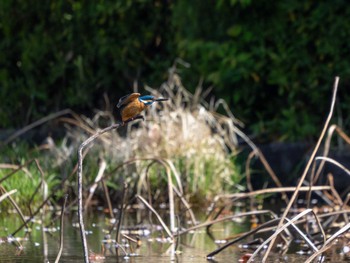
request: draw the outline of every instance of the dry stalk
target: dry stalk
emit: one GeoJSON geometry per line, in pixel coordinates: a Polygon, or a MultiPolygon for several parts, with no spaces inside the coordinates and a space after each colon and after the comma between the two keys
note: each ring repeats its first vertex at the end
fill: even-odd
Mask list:
{"type": "Polygon", "coordinates": [[[145,205],[146,205],[147,208],[153,212],[160,223],[165,231],[168,235],[171,240],[173,240],[173,235],[169,229],[160,216],[154,208],[148,204],[148,203],[144,198],[139,195],[135,196],[145,205]]]}
{"type": "Polygon", "coordinates": [[[10,191],[5,193],[0,196],[0,203],[8,197],[13,194],[17,192],[17,189],[14,189],[10,191]]]}
{"type": "Polygon", "coordinates": [[[339,194],[335,188],[334,183],[334,178],[332,174],[328,174],[327,178],[328,178],[329,185],[331,186],[331,192],[333,196],[336,201],[335,203],[336,203],[341,206],[342,204],[343,206],[343,202],[340,196],[339,195],[339,194]]]}
{"type": "MultiPolygon", "coordinates": [[[[269,231],[273,231],[276,227],[272,226],[277,224],[280,220],[280,218],[276,218],[262,224],[256,228],[247,232],[236,235],[234,240],[231,241],[207,255],[207,258],[211,258],[225,249],[230,246],[256,233],[260,233],[269,231]]],[[[319,218],[331,217],[336,215],[350,213],[350,210],[347,210],[343,211],[337,211],[324,214],[317,216],[313,211],[312,213],[314,214],[315,218],[323,236],[324,242],[325,245],[326,239],[325,241],[326,236],[322,227],[320,223],[319,218]]],[[[295,221],[295,224],[301,224],[309,221],[309,219],[301,219],[303,220],[299,220],[295,221]]],[[[226,238],[225,240],[232,239],[230,238],[226,238]]]]}
{"type": "MultiPolygon", "coordinates": [[[[70,124],[74,125],[80,128],[86,132],[91,135],[95,134],[97,132],[94,129],[89,127],[90,126],[85,125],[84,121],[80,119],[64,118],[60,118],[59,121],[70,124]]],[[[104,142],[108,144],[111,142],[104,137],[99,138],[104,142]]]]}
{"type": "MultiPolygon", "coordinates": [[[[253,143],[247,135],[246,135],[239,129],[235,126],[234,127],[234,131],[252,148],[254,154],[258,156],[261,162],[272,179],[278,187],[283,187],[280,181],[271,167],[267,161],[265,157],[258,147],[253,143]]],[[[289,199],[285,193],[282,193],[282,197],[287,203],[289,199]]]]}
{"type": "Polygon", "coordinates": [[[87,206],[88,207],[91,200],[98,185],[98,182],[103,178],[104,172],[107,166],[106,160],[102,159],[99,161],[99,167],[98,174],[97,174],[93,184],[92,185],[89,189],[89,195],[86,200],[85,203],[84,210],[87,210],[87,206]]]}
{"type": "Polygon", "coordinates": [[[289,221],[292,226],[299,234],[309,245],[313,250],[317,252],[318,250],[317,248],[305,234],[292,222],[291,221],[290,219],[286,218],[286,219],[288,223],[289,221]]]}
{"type": "MultiPolygon", "coordinates": [[[[350,139],[343,131],[340,127],[334,124],[330,126],[330,127],[328,130],[327,137],[325,141],[325,143],[324,150],[322,155],[323,157],[327,157],[329,152],[331,140],[334,132],[335,130],[341,138],[347,143],[350,144],[350,139]]],[[[326,160],[321,160],[320,164],[313,181],[314,185],[316,183],[323,168],[326,160]]]]}
{"type": "MultiPolygon", "coordinates": [[[[18,205],[15,201],[11,196],[12,195],[8,195],[7,197],[17,212],[23,222],[24,225],[28,228],[29,228],[28,223],[29,222],[25,220],[24,215],[22,212],[22,211],[18,205]]],[[[2,194],[7,194],[7,192],[5,188],[1,185],[0,186],[0,192],[2,192],[2,194]]]]}
{"type": "Polygon", "coordinates": [[[120,206],[119,217],[117,221],[116,238],[116,243],[119,243],[120,239],[120,231],[123,219],[124,211],[126,207],[126,203],[128,188],[128,184],[126,183],[124,183],[122,198],[122,201],[120,206]]]}
{"type": "MultiPolygon", "coordinates": [[[[183,197],[182,194],[183,193],[182,188],[181,179],[179,175],[171,161],[169,160],[158,158],[148,158],[153,161],[147,166],[145,174],[141,177],[139,181],[139,185],[141,185],[145,180],[145,176],[148,183],[148,172],[150,168],[153,164],[158,163],[164,167],[167,175],[169,202],[170,226],[171,231],[174,232],[175,230],[175,215],[174,190],[190,213],[191,218],[194,223],[196,222],[194,215],[187,202],[183,197]],[[176,181],[179,186],[180,190],[179,191],[172,182],[172,175],[171,171],[173,171],[176,181]]],[[[149,202],[151,202],[150,189],[148,189],[149,198],[149,202]]],[[[148,188],[150,188],[149,183],[148,184],[148,188]]],[[[138,189],[142,188],[139,186],[138,189]]],[[[140,194],[140,190],[138,191],[140,194]]]]}
{"type": "MultiPolygon", "coordinates": [[[[321,160],[324,162],[329,162],[335,165],[341,169],[347,174],[350,175],[350,170],[345,167],[341,164],[333,159],[328,157],[316,157],[315,160],[321,160]]],[[[343,202],[341,198],[336,190],[334,186],[334,180],[332,176],[330,176],[328,177],[330,184],[332,193],[336,198],[338,202],[341,207],[341,209],[345,207],[343,206],[346,206],[347,202],[343,202]]],[[[349,223],[349,219],[347,215],[344,215],[344,218],[345,222],[349,223]]],[[[333,223],[339,217],[337,217],[331,222],[333,223]]]]}
{"type": "MultiPolygon", "coordinates": [[[[277,232],[278,232],[280,228],[281,228],[286,217],[299,192],[299,190],[303,183],[305,179],[311,165],[314,160],[314,159],[322,141],[327,130],[329,125],[329,123],[332,117],[335,103],[339,80],[339,76],[335,78],[332,99],[329,113],[318,141],[312,153],[303,173],[300,179],[296,190],[293,194],[281,218],[281,220],[278,226],[278,228],[277,232]]],[[[273,239],[272,237],[271,242],[269,245],[268,249],[267,249],[263,258],[263,262],[266,262],[266,260],[275,242],[276,236],[278,235],[273,235],[273,239]]]]}
{"type": "MultiPolygon", "coordinates": [[[[33,162],[36,159],[32,159],[26,162],[22,165],[18,166],[16,166],[16,169],[12,171],[8,174],[2,178],[0,180],[0,184],[9,178],[13,175],[17,173],[18,171],[23,170],[25,171],[24,168],[33,162]]],[[[26,173],[27,173],[31,174],[27,171],[26,173]]]]}
{"type": "MultiPolygon", "coordinates": [[[[222,198],[229,199],[233,198],[237,198],[241,199],[242,198],[246,198],[258,195],[269,194],[273,193],[290,192],[295,192],[297,189],[297,187],[281,187],[279,188],[271,188],[263,189],[245,193],[241,193],[227,194],[219,195],[214,198],[215,202],[222,198]]],[[[310,191],[330,190],[331,190],[331,186],[312,186],[310,191]]],[[[303,186],[299,188],[300,193],[301,192],[305,192],[309,191],[309,186],[303,186]]]]}
{"type": "Polygon", "coordinates": [[[114,217],[113,213],[113,209],[112,204],[110,198],[109,191],[104,179],[102,179],[101,182],[104,194],[106,199],[109,212],[110,216],[110,218],[113,218],[114,217]]]}
{"type": "Polygon", "coordinates": [[[30,214],[31,217],[32,215],[32,213],[31,204],[34,199],[36,194],[38,193],[40,189],[43,185],[43,184],[45,185],[44,177],[44,173],[42,169],[38,160],[39,159],[34,159],[36,165],[41,177],[41,181],[40,182],[33,193],[30,199],[29,198],[28,207],[30,214]]]}
{"type": "Polygon", "coordinates": [[[250,192],[253,192],[254,190],[251,182],[250,165],[252,158],[256,155],[255,152],[256,151],[251,151],[247,158],[245,167],[246,175],[247,187],[250,192]]]}
{"type": "MultiPolygon", "coordinates": [[[[279,218],[275,218],[259,226],[248,232],[242,234],[237,238],[220,247],[207,255],[207,259],[212,259],[215,255],[219,253],[228,247],[229,247],[238,242],[246,238],[247,237],[256,233],[271,226],[275,225],[278,223],[280,219],[279,218]]],[[[274,228],[271,228],[267,230],[270,231],[274,228]]]]}
{"type": "Polygon", "coordinates": [[[323,160],[331,163],[335,165],[341,169],[350,176],[350,170],[349,170],[344,166],[338,162],[331,158],[327,157],[323,157],[319,156],[320,157],[316,157],[315,160],[323,160]]]}
{"type": "MultiPolygon", "coordinates": [[[[15,170],[20,168],[21,166],[23,171],[23,172],[28,175],[32,175],[31,174],[28,170],[27,168],[23,167],[23,165],[19,165],[6,163],[1,163],[0,165],[0,169],[10,169],[15,170]]],[[[31,161],[33,161],[32,159],[31,161]]]]}
{"type": "Polygon", "coordinates": [[[224,217],[210,221],[205,222],[194,226],[179,232],[175,233],[174,232],[174,236],[182,235],[195,230],[205,227],[207,227],[214,224],[219,223],[241,217],[254,215],[265,214],[270,214],[274,217],[276,218],[276,216],[272,211],[268,210],[259,210],[257,211],[253,211],[242,213],[240,213],[224,217]]]}
{"type": "Polygon", "coordinates": [[[312,209],[308,209],[295,216],[292,220],[288,220],[288,222],[280,227],[278,225],[277,228],[273,235],[271,236],[262,243],[254,252],[250,258],[247,263],[251,263],[254,259],[254,258],[259,252],[261,250],[271,241],[276,238],[279,234],[293,223],[308,213],[312,212],[312,209]]]}
{"type": "Polygon", "coordinates": [[[10,136],[4,141],[3,145],[5,145],[12,141],[21,135],[34,128],[41,125],[46,122],[50,120],[54,119],[60,116],[68,114],[75,115],[75,113],[69,109],[66,109],[55,113],[53,113],[30,124],[19,130],[10,136]]]}
{"type": "Polygon", "coordinates": [[[319,251],[315,253],[310,257],[308,259],[306,262],[307,263],[312,262],[316,257],[324,252],[331,247],[332,247],[333,243],[332,242],[338,237],[342,234],[350,229],[350,223],[349,223],[340,229],[335,233],[325,242],[323,246],[319,251]]]}
{"type": "Polygon", "coordinates": [[[67,193],[64,197],[64,202],[61,211],[60,229],[60,246],[58,254],[56,258],[55,263],[58,263],[62,254],[64,242],[64,216],[65,208],[68,196],[67,193]]]}
{"type": "Polygon", "coordinates": [[[26,220],[24,222],[21,226],[17,228],[18,229],[14,231],[11,235],[14,236],[25,226],[27,226],[28,223],[32,221],[32,220],[40,211],[46,204],[50,199],[53,195],[52,193],[51,195],[49,195],[37,209],[32,215],[31,217],[30,217],[26,220]]]}

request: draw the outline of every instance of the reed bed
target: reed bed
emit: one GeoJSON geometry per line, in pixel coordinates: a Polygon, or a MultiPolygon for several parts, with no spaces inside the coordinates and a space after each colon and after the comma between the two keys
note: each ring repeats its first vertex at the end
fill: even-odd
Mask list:
{"type": "MultiPolygon", "coordinates": [[[[348,246],[349,235],[350,194],[340,195],[335,188],[333,176],[329,174],[327,185],[318,183],[323,168],[326,162],[339,167],[348,177],[350,170],[336,160],[328,157],[332,136],[337,133],[348,144],[350,139],[340,127],[329,124],[332,117],[339,79],[335,81],[330,111],[320,137],[296,186],[284,186],[254,142],[241,131],[242,123],[236,119],[223,100],[205,102],[205,96],[210,92],[199,87],[193,95],[185,89],[177,72],[177,63],[170,69],[168,80],[158,89],[147,87],[146,91],[155,96],[171,98],[171,102],[159,104],[145,112],[145,121],[133,121],[123,127],[115,121],[110,110],[113,106],[106,100],[106,111],[97,111],[92,119],[67,110],[49,116],[22,130],[26,130],[57,116],[68,132],[59,144],[49,139],[37,149],[46,153],[43,158],[30,160],[18,165],[11,163],[0,164],[1,186],[0,206],[7,200],[17,210],[23,224],[11,234],[17,236],[24,227],[30,228],[31,220],[41,214],[43,219],[48,212],[47,204],[61,199],[65,202],[57,218],[63,227],[63,212],[78,204],[79,226],[84,250],[84,262],[104,259],[105,254],[90,252],[84,224],[85,213],[96,200],[105,200],[112,223],[108,232],[108,244],[113,244],[117,255],[127,257],[134,255],[134,249],[141,245],[135,237],[121,232],[125,213],[136,204],[149,212],[149,222],[157,219],[164,235],[161,241],[169,245],[168,251],[173,261],[181,246],[180,237],[204,228],[215,239],[211,229],[214,225],[239,219],[251,222],[251,229],[247,232],[217,240],[217,249],[207,253],[207,259],[212,260],[229,247],[238,244],[246,244],[242,252],[242,262],[265,261],[274,255],[288,253],[292,241],[298,239],[304,242],[303,250],[306,254],[306,262],[322,262],[328,251],[334,251],[335,246],[348,246]],[[276,185],[265,189],[252,189],[250,167],[253,157],[258,157],[276,185]],[[234,160],[239,151],[238,136],[253,149],[245,164],[246,186],[240,185],[242,177],[240,168],[234,160]],[[256,202],[276,193],[287,203],[281,213],[261,208],[256,202]],[[207,216],[205,221],[198,221],[193,210],[195,200],[203,200],[200,204],[206,206],[207,216]],[[236,204],[244,199],[250,204],[249,211],[235,211],[236,204]],[[322,207],[311,203],[311,196],[316,196],[327,204],[322,207]],[[62,180],[57,183],[57,177],[48,175],[47,170],[61,171],[62,180]],[[166,204],[166,218],[160,214],[160,206],[166,204]],[[28,192],[24,177],[29,179],[31,186],[28,192]],[[20,206],[25,206],[28,216],[24,216],[20,206]],[[27,197],[17,194],[24,190],[29,193],[27,197]],[[318,156],[323,139],[324,143],[322,155],[318,156]],[[63,196],[63,191],[70,194],[70,200],[63,196]],[[119,209],[117,214],[112,211],[115,206],[119,209]],[[219,106],[224,113],[218,114],[219,106]],[[54,189],[61,189],[62,194],[58,193],[54,189]]],[[[56,262],[59,262],[64,244],[61,228],[60,245],[56,262]]],[[[10,143],[22,132],[17,132],[5,142],[10,143]]],[[[341,257],[347,258],[345,250],[341,257]]]]}

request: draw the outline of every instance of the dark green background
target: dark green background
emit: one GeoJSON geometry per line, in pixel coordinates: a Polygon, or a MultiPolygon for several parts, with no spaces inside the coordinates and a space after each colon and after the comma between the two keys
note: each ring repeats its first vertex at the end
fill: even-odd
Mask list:
{"type": "Polygon", "coordinates": [[[103,108],[103,93],[107,94],[112,102],[131,90],[136,80],[141,90],[143,85],[158,86],[167,78],[167,70],[176,58],[180,57],[191,64],[191,68],[187,69],[180,66],[180,73],[187,88],[193,91],[202,76],[205,87],[214,86],[212,96],[225,98],[235,115],[246,123],[251,133],[274,140],[295,140],[315,138],[320,131],[329,108],[334,76],[339,75],[341,80],[335,121],[341,119],[346,129],[349,123],[350,94],[347,90],[350,70],[350,6],[347,1],[303,1],[287,0],[283,1],[221,0],[166,1],[126,0],[87,1],[79,0],[28,1],[2,0],[0,4],[0,128],[17,128],[57,110],[69,107],[79,112],[91,114],[94,108],[103,108]]]}

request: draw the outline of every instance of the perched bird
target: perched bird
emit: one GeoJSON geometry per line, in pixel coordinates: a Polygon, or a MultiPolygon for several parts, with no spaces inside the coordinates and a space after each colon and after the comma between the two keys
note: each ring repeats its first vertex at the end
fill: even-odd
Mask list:
{"type": "Polygon", "coordinates": [[[139,114],[147,107],[158,101],[165,101],[169,99],[165,98],[156,98],[153,96],[149,95],[141,96],[140,93],[134,93],[121,97],[117,105],[118,110],[119,108],[119,113],[118,120],[122,122],[123,125],[127,122],[131,121],[135,119],[142,118],[143,120],[143,116],[139,114]]]}

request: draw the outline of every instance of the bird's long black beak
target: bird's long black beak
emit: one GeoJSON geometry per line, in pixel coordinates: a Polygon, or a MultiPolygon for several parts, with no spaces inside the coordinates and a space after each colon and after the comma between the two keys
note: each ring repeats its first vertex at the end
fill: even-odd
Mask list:
{"type": "Polygon", "coordinates": [[[170,99],[167,98],[158,98],[153,101],[166,101],[170,99]]]}

